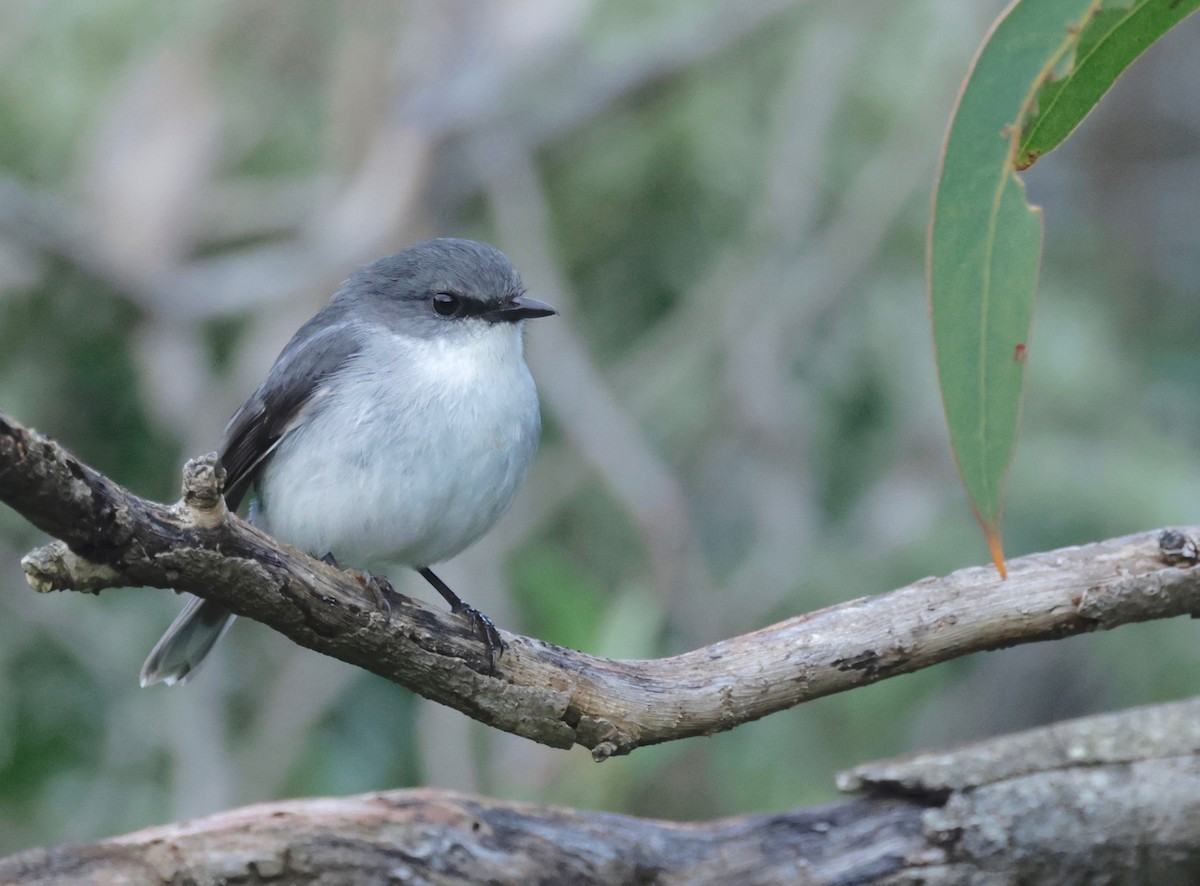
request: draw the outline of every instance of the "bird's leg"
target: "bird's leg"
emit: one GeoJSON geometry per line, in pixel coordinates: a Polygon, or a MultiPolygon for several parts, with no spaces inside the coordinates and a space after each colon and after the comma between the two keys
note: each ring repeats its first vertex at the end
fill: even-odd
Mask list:
{"type": "MultiPolygon", "coordinates": [[[[391,607],[389,596],[395,592],[393,585],[385,576],[371,574],[351,569],[345,571],[353,578],[369,593],[377,609],[386,617],[390,615],[391,607]]],[[[325,563],[336,568],[340,568],[332,552],[326,552],[320,559],[325,563]]]]}
{"type": "Polygon", "coordinates": [[[452,612],[463,615],[471,624],[477,637],[484,643],[488,653],[489,673],[494,673],[497,658],[503,654],[505,646],[497,628],[489,618],[465,602],[428,567],[418,568],[419,573],[441,595],[450,606],[452,612]]]}

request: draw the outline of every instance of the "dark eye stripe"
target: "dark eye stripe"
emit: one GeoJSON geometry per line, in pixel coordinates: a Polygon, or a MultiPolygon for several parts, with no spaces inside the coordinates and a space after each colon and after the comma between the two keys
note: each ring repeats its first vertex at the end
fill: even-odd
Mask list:
{"type": "Polygon", "coordinates": [[[433,295],[433,310],[440,316],[447,319],[451,318],[472,317],[480,315],[495,307],[490,303],[464,297],[456,293],[448,291],[441,291],[433,295]]]}

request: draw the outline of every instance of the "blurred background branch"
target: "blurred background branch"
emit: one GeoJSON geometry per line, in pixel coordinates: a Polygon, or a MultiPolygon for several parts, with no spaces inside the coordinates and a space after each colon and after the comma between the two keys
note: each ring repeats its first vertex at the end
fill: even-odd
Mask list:
{"type": "Polygon", "coordinates": [[[67,870],[75,882],[109,882],[153,876],[162,881],[260,878],[310,882],[371,881],[400,877],[428,883],[511,882],[546,879],[584,883],[625,883],[649,878],[668,883],[890,884],[909,880],[935,886],[973,882],[1090,883],[1108,880],[1160,884],[1192,882],[1200,854],[1200,731],[1197,727],[1200,703],[1190,700],[1062,723],[935,754],[868,764],[838,777],[842,789],[861,796],[810,808],[684,824],[497,800],[429,789],[259,804],[187,822],[155,827],[99,843],[41,848],[0,859],[0,877],[16,882],[49,883],[67,870]]]}
{"type": "MultiPolygon", "coordinates": [[[[0,44],[0,403],[142,495],[170,500],[185,456],[212,449],[225,422],[291,335],[354,266],[429,235],[485,238],[510,251],[531,288],[570,307],[557,331],[533,330],[528,346],[547,403],[544,448],[516,508],[482,544],[446,567],[446,578],[505,627],[600,655],[657,658],[844,600],[862,588],[892,588],[984,559],[949,459],[933,376],[924,295],[923,241],[933,167],[956,87],[1000,1],[601,3],[573,0],[247,4],[226,1],[9,3],[0,44]]],[[[390,684],[300,649],[252,625],[241,625],[200,679],[179,692],[135,692],[138,666],[175,607],[114,594],[83,607],[24,592],[17,560],[40,540],[11,512],[0,516],[0,713],[0,852],[62,839],[86,839],[267,798],[424,784],[659,817],[696,818],[793,808],[831,797],[830,772],[869,759],[1113,707],[1193,694],[1200,662],[1193,626],[1178,620],[983,656],[809,705],[714,738],[677,743],[596,767],[585,752],[546,752],[427,706],[390,684]]],[[[1030,172],[1031,197],[1046,207],[1048,242],[1030,357],[1025,429],[1009,495],[1005,542],[1013,555],[1195,520],[1200,249],[1200,104],[1185,86],[1200,76],[1194,20],[1142,59],[1065,149],[1030,172]]]]}

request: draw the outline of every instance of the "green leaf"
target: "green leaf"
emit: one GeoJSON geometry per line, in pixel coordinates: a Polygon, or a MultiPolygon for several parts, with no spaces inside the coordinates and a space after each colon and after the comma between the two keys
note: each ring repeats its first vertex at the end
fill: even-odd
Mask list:
{"type": "Polygon", "coordinates": [[[1017,169],[1025,169],[1063,142],[1091,110],[1124,69],[1169,29],[1200,8],[1200,0],[1136,0],[1124,3],[1106,0],[1080,33],[1077,47],[1067,70],[1045,82],[1036,97],[1037,113],[1026,123],[1018,152],[1017,169]]]}
{"type": "Polygon", "coordinates": [[[967,492],[999,570],[1004,572],[1000,533],[1004,483],[1015,446],[1027,342],[1040,255],[1042,225],[1040,212],[1029,205],[1014,166],[1018,136],[1032,113],[1037,92],[1073,52],[1087,22],[1100,6],[1100,0],[1019,0],[998,19],[973,64],[949,127],[935,199],[929,246],[930,302],[937,366],[952,448],[967,492]]]}
{"type": "Polygon", "coordinates": [[[1042,226],[1039,211],[1028,204],[1017,172],[1063,141],[1129,64],[1167,30],[1200,7],[1199,0],[1015,0],[993,26],[964,85],[948,134],[934,202],[929,244],[929,286],[937,366],[952,447],[970,502],[983,528],[995,564],[1005,574],[1000,530],[1004,484],[1016,442],[1028,334],[1039,262],[1042,226]]]}

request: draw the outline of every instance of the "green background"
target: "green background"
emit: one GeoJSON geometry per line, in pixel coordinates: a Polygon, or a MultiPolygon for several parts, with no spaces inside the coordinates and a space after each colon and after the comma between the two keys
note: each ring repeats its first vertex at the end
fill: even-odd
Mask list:
{"type": "MultiPolygon", "coordinates": [[[[479,236],[509,252],[533,294],[559,304],[563,317],[531,325],[527,343],[546,418],[542,452],[515,508],[491,535],[444,570],[448,582],[505,627],[605,655],[654,656],[684,650],[802,612],[987,560],[949,454],[936,388],[925,297],[924,242],[937,155],[958,83],[999,4],[936,0],[817,3],[464,3],[0,2],[0,406],[142,494],[173,501],[184,459],[214,448],[222,427],[291,333],[356,265],[430,235],[479,236]]],[[[488,729],[242,621],[196,681],[181,689],[138,689],[137,668],[179,602],[150,590],[38,597],[23,584],[18,557],[42,539],[9,510],[0,508],[0,852],[115,833],[254,801],[420,785],[680,819],[785,809],[831,798],[837,768],[1081,713],[1191,695],[1200,681],[1196,626],[1180,620],[974,657],[787,711],[722,735],[651,748],[597,766],[584,751],[550,751],[488,729]]],[[[1030,347],[1022,438],[1011,473],[1004,534],[1009,556],[1197,519],[1200,357],[1200,101],[1200,26],[1190,21],[1141,60],[1069,142],[1027,174],[1032,200],[1046,207],[1047,245],[1030,347]]]]}

